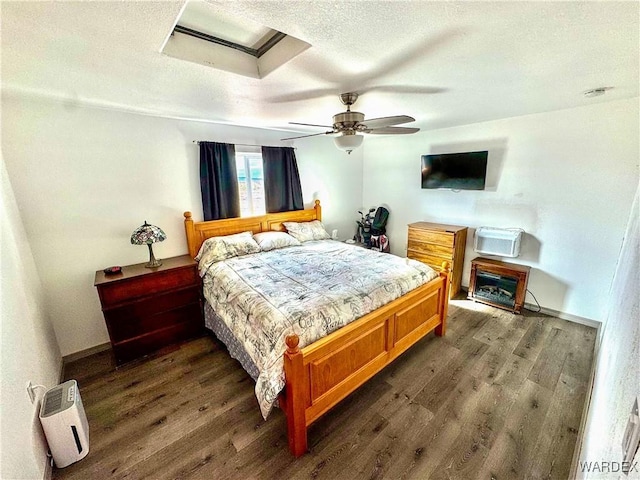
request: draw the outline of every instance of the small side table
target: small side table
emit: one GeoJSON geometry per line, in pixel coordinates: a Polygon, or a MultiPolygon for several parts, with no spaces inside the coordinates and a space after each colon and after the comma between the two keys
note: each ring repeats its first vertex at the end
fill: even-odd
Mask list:
{"type": "Polygon", "coordinates": [[[143,263],[123,267],[121,273],[108,275],[101,270],[96,272],[94,284],[97,288],[115,359],[117,366],[200,335],[204,330],[203,311],[201,297],[201,285],[196,263],[189,255],[163,259],[160,268],[146,268],[143,263]]]}

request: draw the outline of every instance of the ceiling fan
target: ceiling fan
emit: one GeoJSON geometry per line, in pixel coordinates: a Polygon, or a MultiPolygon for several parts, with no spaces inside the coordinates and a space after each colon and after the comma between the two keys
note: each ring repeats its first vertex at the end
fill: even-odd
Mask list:
{"type": "Polygon", "coordinates": [[[320,127],[330,129],[329,131],[313,134],[284,138],[283,141],[322,135],[336,135],[333,140],[338,148],[345,151],[349,154],[363,143],[363,134],[410,134],[418,132],[420,128],[394,127],[398,125],[415,121],[412,117],[404,115],[377,118],[365,120],[365,115],[359,112],[351,111],[351,107],[358,98],[358,92],[342,93],[339,100],[347,107],[346,111],[334,115],[332,126],[293,122],[289,124],[320,127]]]}

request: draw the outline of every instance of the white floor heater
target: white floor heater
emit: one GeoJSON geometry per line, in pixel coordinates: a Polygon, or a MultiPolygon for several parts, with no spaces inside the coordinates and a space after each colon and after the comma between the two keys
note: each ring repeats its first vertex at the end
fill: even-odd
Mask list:
{"type": "Polygon", "coordinates": [[[44,396],[41,407],[39,417],[56,466],[62,468],[80,460],[86,456],[89,450],[89,430],[88,423],[81,399],[76,380],[70,380],[48,390],[44,396]]]}

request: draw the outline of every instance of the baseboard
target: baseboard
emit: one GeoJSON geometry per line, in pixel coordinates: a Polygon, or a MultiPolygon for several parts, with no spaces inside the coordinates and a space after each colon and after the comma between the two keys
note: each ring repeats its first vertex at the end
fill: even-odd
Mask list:
{"type": "Polygon", "coordinates": [[[578,464],[581,457],[585,439],[585,430],[589,415],[590,408],[593,395],[593,389],[597,370],[600,360],[600,355],[599,357],[602,329],[602,323],[598,322],[599,324],[596,334],[596,342],[594,348],[594,356],[590,373],[585,402],[583,409],[579,430],[578,437],[574,450],[569,478],[574,480],[578,478],[578,464]]]}
{"type": "Polygon", "coordinates": [[[71,362],[111,349],[111,344],[108,342],[103,344],[97,345],[84,350],[67,355],[63,357],[63,366],[71,362]]]}
{"type": "Polygon", "coordinates": [[[535,312],[539,312],[544,314],[587,326],[600,330],[602,323],[598,321],[555,310],[544,307],[538,307],[538,305],[534,305],[529,303],[525,303],[524,308],[531,311],[535,312]]]}
{"type": "MultiPolygon", "coordinates": [[[[599,344],[599,335],[602,324],[602,322],[559,311],[533,304],[525,303],[524,308],[533,312],[539,312],[549,316],[555,317],[594,328],[598,330],[598,334],[596,338],[596,351],[599,344]]],[[[461,291],[465,292],[465,295],[468,294],[468,286],[462,286],[461,291]]]]}

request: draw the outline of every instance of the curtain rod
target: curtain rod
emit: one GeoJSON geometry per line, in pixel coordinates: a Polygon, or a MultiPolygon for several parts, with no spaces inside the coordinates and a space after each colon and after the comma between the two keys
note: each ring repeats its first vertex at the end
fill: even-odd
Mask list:
{"type": "MultiPolygon", "coordinates": [[[[282,145],[277,146],[267,145],[249,144],[235,143],[234,145],[242,146],[257,147],[267,146],[276,147],[282,147],[282,145]]],[[[192,143],[196,143],[199,144],[207,141],[203,141],[193,140],[192,143]]],[[[288,147],[290,148],[297,149],[297,147],[288,147]]]]}

